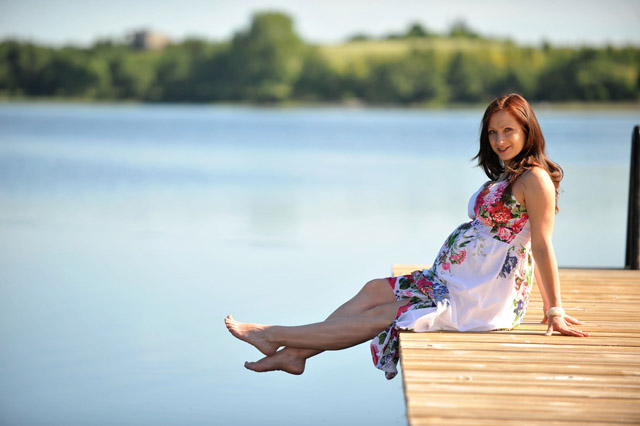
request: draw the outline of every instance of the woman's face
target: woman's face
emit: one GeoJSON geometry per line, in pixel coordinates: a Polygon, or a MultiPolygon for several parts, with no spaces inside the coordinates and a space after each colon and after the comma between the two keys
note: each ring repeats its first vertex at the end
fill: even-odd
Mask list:
{"type": "Polygon", "coordinates": [[[516,119],[506,110],[500,110],[492,115],[489,121],[488,130],[488,137],[493,150],[503,162],[506,166],[517,155],[522,151],[525,143],[526,136],[524,131],[516,119]]]}

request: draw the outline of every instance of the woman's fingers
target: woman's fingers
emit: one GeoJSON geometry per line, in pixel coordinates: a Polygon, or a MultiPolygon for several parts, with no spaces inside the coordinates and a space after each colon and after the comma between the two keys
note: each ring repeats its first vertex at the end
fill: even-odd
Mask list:
{"type": "Polygon", "coordinates": [[[580,330],[574,329],[567,327],[567,328],[559,330],[561,334],[570,336],[581,337],[589,337],[589,333],[588,332],[584,332],[580,330]]]}
{"type": "Polygon", "coordinates": [[[564,316],[566,322],[576,325],[580,325],[584,323],[583,322],[573,317],[566,315],[564,316]]]}
{"type": "Polygon", "coordinates": [[[551,321],[549,321],[549,326],[545,335],[550,336],[554,330],[559,332],[563,335],[579,337],[589,337],[589,333],[576,329],[570,328],[567,323],[576,324],[583,324],[574,318],[565,316],[564,318],[560,317],[553,317],[551,321]]]}
{"type": "Polygon", "coordinates": [[[549,322],[548,328],[546,333],[544,334],[547,336],[551,336],[553,332],[554,328],[553,323],[549,322]]]}

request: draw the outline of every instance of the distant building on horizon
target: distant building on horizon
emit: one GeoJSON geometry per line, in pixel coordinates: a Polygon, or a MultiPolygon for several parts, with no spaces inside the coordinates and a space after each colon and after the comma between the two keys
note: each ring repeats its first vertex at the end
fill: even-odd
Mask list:
{"type": "Polygon", "coordinates": [[[130,46],[135,49],[140,50],[161,50],[167,46],[170,42],[170,40],[166,35],[146,30],[142,30],[131,33],[129,37],[130,39],[130,46]]]}

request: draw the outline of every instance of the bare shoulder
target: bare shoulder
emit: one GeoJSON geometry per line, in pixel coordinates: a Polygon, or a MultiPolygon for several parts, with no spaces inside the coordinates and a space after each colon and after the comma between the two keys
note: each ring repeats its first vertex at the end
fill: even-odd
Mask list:
{"type": "Polygon", "coordinates": [[[533,167],[524,173],[517,181],[514,185],[514,194],[526,207],[527,201],[545,199],[554,200],[555,204],[555,186],[548,172],[540,167],[533,167]]]}
{"type": "Polygon", "coordinates": [[[525,187],[532,187],[529,189],[540,190],[544,190],[550,188],[556,191],[551,177],[547,171],[540,167],[533,167],[523,174],[518,181],[522,183],[525,187]]]}

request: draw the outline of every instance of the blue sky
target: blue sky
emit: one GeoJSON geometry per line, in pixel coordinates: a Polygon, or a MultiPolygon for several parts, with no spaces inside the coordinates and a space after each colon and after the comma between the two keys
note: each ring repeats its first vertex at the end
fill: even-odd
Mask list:
{"type": "Polygon", "coordinates": [[[0,40],[12,37],[53,45],[72,44],[88,45],[98,38],[120,39],[130,32],[144,27],[166,34],[176,41],[192,36],[215,40],[225,39],[247,26],[253,13],[257,11],[274,10],[286,12],[294,18],[297,31],[307,42],[326,43],[340,42],[350,35],[362,32],[377,36],[405,30],[411,22],[418,22],[430,29],[440,32],[446,30],[456,19],[462,19],[482,34],[511,38],[521,43],[538,44],[545,39],[557,44],[583,44],[602,45],[607,43],[640,45],[640,0],[482,0],[367,0],[184,0],[180,1],[146,0],[0,0],[0,40]]]}

